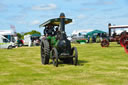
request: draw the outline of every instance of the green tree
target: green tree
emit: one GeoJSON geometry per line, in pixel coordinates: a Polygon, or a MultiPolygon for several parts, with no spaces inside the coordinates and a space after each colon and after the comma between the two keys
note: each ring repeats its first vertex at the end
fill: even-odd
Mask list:
{"type": "Polygon", "coordinates": [[[21,39],[22,35],[19,33],[17,33],[18,38],[21,39]]]}
{"type": "Polygon", "coordinates": [[[34,34],[38,34],[41,35],[41,33],[39,31],[33,30],[32,31],[24,33],[24,35],[30,34],[30,35],[34,34]]]}

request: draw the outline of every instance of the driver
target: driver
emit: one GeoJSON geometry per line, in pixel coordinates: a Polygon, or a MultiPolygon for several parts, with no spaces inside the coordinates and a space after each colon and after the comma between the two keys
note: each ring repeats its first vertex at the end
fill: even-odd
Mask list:
{"type": "Polygon", "coordinates": [[[44,30],[44,35],[47,36],[54,36],[54,26],[48,25],[50,26],[46,26],[44,30]]]}

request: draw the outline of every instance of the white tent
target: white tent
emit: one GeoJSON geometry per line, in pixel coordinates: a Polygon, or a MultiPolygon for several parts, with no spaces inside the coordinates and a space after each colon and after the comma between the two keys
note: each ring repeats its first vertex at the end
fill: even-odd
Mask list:
{"type": "Polygon", "coordinates": [[[14,31],[10,30],[0,30],[0,35],[14,35],[15,34],[14,31]]]}
{"type": "MultiPolygon", "coordinates": [[[[128,29],[124,28],[125,29],[116,29],[115,32],[119,35],[120,34],[124,31],[127,31],[128,33],[128,29]]],[[[114,32],[114,31],[112,31],[112,35],[114,32]]]]}

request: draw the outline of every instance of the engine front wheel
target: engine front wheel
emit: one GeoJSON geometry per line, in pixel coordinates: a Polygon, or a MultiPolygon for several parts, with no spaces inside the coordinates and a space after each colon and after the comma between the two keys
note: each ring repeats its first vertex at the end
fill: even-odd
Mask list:
{"type": "Polygon", "coordinates": [[[53,65],[57,67],[58,67],[58,53],[56,48],[53,48],[52,51],[52,55],[53,65]]]}
{"type": "Polygon", "coordinates": [[[77,64],[78,66],[78,54],[77,49],[78,48],[74,47],[72,49],[72,64],[76,66],[77,64]]]}

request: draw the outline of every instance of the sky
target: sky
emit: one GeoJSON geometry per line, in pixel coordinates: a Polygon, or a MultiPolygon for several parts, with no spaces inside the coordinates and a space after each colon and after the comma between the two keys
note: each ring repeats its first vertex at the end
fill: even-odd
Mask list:
{"type": "Polygon", "coordinates": [[[111,23],[115,25],[128,25],[128,4],[128,0],[0,0],[0,30],[10,30],[10,25],[14,25],[17,32],[28,32],[32,30],[36,30],[41,32],[42,34],[44,28],[39,28],[39,25],[48,20],[48,19],[60,17],[59,16],[62,11],[68,19],[69,18],[73,19],[73,22],[70,24],[66,25],[66,32],[68,35],[72,33],[74,30],[93,29],[97,29],[102,30],[108,32],[108,23],[111,23]]]}

